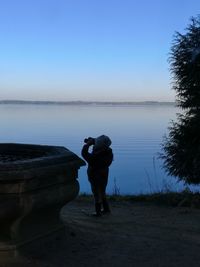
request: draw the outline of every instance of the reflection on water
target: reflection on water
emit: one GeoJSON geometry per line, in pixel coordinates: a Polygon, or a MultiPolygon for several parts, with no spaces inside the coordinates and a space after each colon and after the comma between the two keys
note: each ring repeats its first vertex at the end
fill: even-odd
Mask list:
{"type": "MultiPolygon", "coordinates": [[[[0,105],[0,111],[1,129],[0,134],[1,142],[11,142],[41,144],[56,145],[64,146],[71,150],[80,156],[80,153],[84,138],[90,136],[97,136],[103,134],[109,135],[113,142],[112,146],[114,153],[114,161],[110,169],[110,178],[108,188],[108,192],[112,193],[115,179],[117,184],[120,189],[120,193],[135,193],[135,194],[159,190],[165,186],[165,181],[172,184],[174,188],[180,188],[175,179],[168,177],[161,168],[161,163],[158,159],[158,154],[163,137],[166,133],[170,120],[174,119],[178,109],[172,106],[153,106],[148,105],[134,106],[83,106],[33,105],[0,105]]],[[[90,190],[86,175],[86,166],[79,171],[79,179],[81,187],[81,192],[89,192],[90,190]]]]}

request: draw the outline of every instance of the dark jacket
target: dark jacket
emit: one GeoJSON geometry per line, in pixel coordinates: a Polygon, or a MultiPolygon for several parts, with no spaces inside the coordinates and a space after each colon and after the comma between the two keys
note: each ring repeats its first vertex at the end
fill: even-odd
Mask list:
{"type": "Polygon", "coordinates": [[[112,149],[109,147],[103,150],[97,151],[88,152],[89,148],[90,147],[86,144],[85,144],[82,149],[82,157],[87,161],[89,169],[95,170],[108,169],[111,164],[113,160],[113,156],[112,149]]]}

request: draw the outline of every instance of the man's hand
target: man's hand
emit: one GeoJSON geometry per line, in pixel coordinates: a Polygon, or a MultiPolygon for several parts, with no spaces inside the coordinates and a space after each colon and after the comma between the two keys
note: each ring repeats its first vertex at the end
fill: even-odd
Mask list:
{"type": "Polygon", "coordinates": [[[89,146],[94,145],[95,141],[94,143],[94,138],[88,138],[87,145],[89,146]]]}

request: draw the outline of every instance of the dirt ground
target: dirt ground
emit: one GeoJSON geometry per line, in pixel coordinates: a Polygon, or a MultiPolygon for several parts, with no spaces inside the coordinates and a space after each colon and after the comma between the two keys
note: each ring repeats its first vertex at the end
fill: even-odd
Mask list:
{"type": "Polygon", "coordinates": [[[46,245],[33,255],[21,260],[13,266],[28,267],[38,266],[43,267],[105,267],[134,267],[144,267],[148,266],[159,267],[163,266],[170,267],[184,267],[200,266],[200,210],[180,207],[176,208],[155,205],[147,203],[115,202],[111,202],[112,214],[103,216],[99,218],[89,217],[85,213],[93,211],[93,202],[86,200],[76,200],[64,207],[61,216],[66,226],[66,232],[63,236],[45,244],[46,245]]]}

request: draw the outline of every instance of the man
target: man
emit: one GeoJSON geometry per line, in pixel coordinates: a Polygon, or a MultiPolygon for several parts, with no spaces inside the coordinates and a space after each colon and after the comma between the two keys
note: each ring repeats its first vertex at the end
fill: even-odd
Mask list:
{"type": "Polygon", "coordinates": [[[110,209],[106,197],[106,188],[108,181],[109,167],[113,160],[113,155],[111,147],[110,149],[111,142],[110,138],[106,135],[102,135],[96,138],[90,137],[84,140],[85,144],[82,149],[82,154],[83,158],[87,161],[88,165],[87,173],[88,175],[88,179],[91,185],[91,189],[93,193],[95,202],[95,212],[94,216],[101,216],[102,212],[101,209],[103,204],[103,213],[110,213],[110,209]],[[90,146],[93,146],[92,152],[90,154],[89,150],[90,146]]]}

